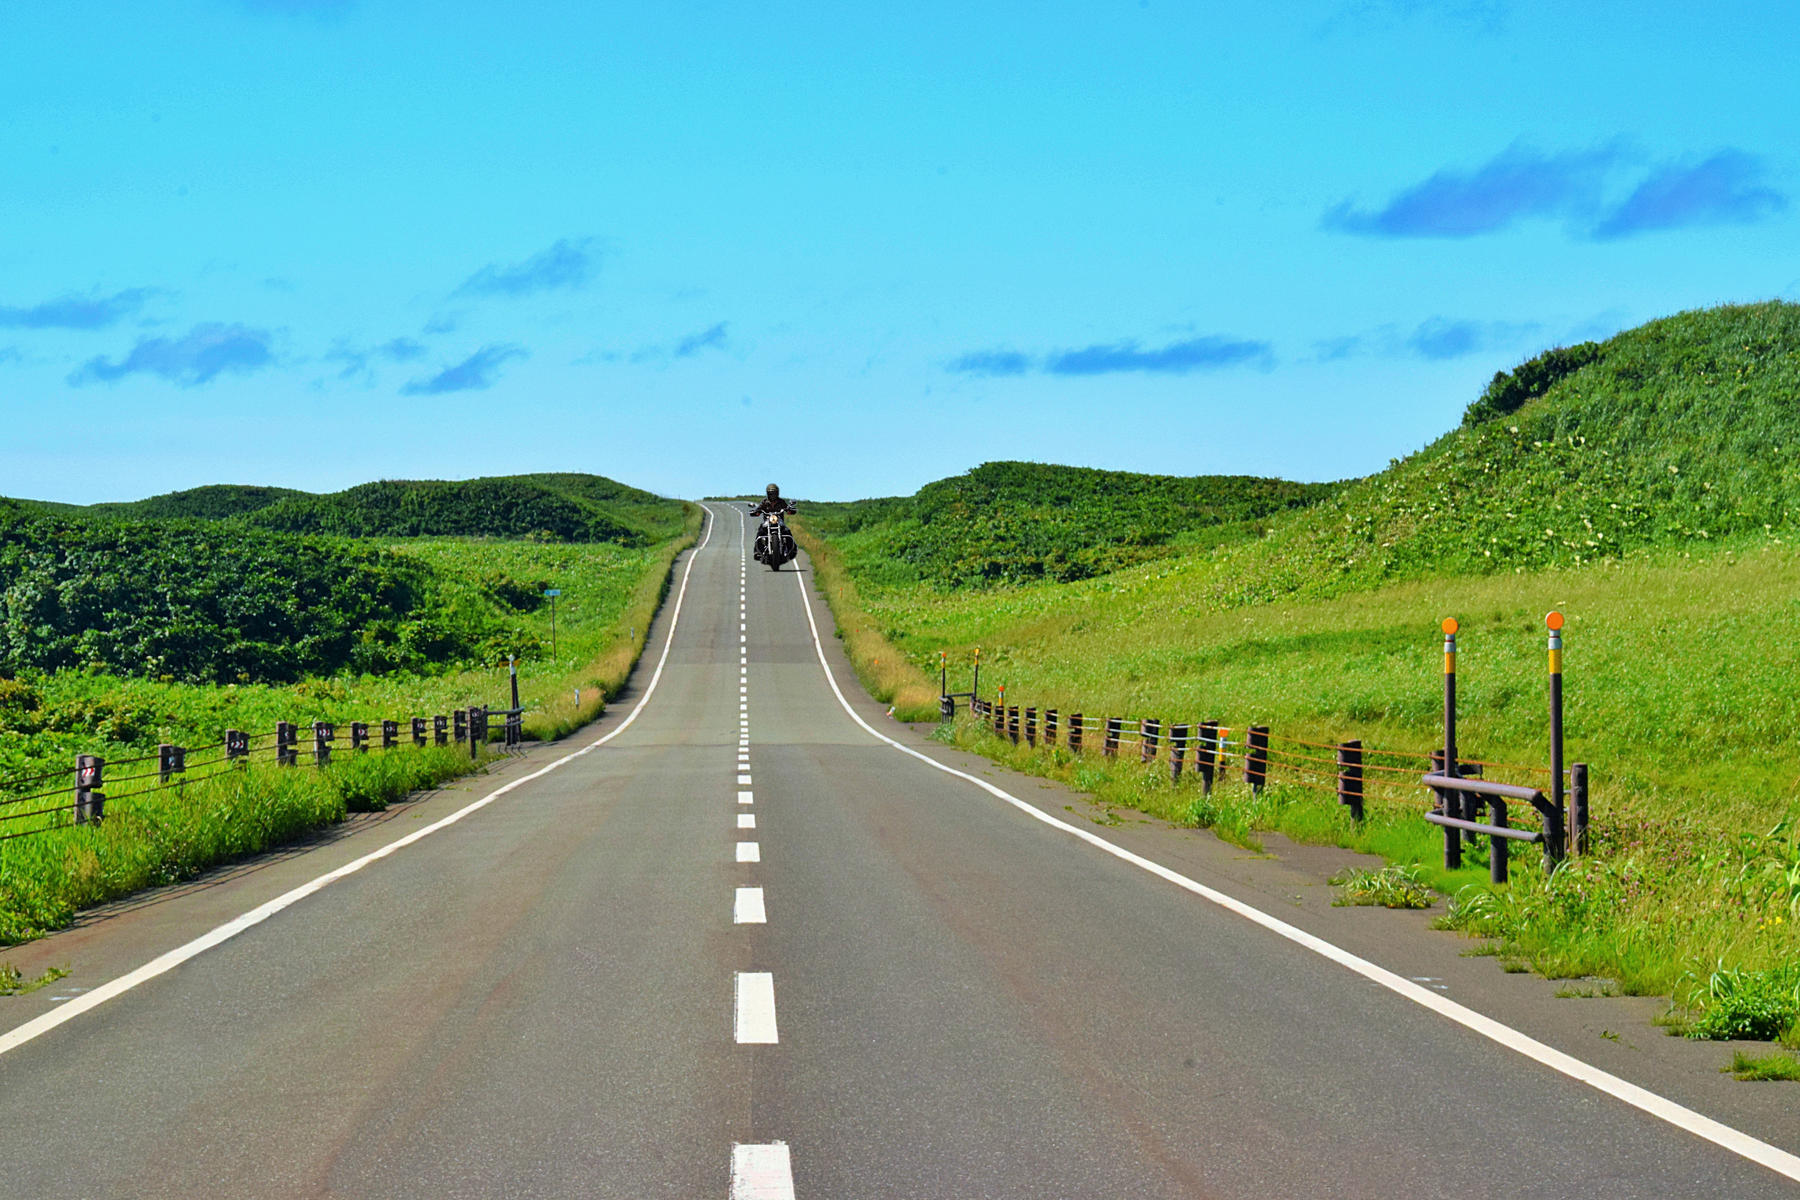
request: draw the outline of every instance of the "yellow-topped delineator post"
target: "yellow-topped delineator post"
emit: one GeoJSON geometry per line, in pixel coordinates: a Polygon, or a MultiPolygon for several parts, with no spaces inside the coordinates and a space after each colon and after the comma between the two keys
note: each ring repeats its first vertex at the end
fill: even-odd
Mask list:
{"type": "MultiPolygon", "coordinates": [[[[1458,776],[1458,754],[1456,740],[1456,635],[1460,624],[1453,617],[1444,619],[1441,625],[1444,636],[1443,654],[1444,676],[1443,774],[1451,779],[1458,776]]],[[[1444,865],[1446,869],[1455,869],[1461,866],[1461,833],[1456,827],[1445,826],[1444,865]]],[[[1440,792],[1444,815],[1451,818],[1464,819],[1460,792],[1446,789],[1440,792]]]]}

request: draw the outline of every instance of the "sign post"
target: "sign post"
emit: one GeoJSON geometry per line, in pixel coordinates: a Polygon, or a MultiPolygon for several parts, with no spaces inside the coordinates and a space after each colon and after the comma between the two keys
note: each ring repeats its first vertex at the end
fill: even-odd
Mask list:
{"type": "Polygon", "coordinates": [[[563,592],[558,588],[549,588],[543,594],[551,600],[552,638],[552,657],[555,658],[557,654],[556,621],[556,600],[563,592]]]}

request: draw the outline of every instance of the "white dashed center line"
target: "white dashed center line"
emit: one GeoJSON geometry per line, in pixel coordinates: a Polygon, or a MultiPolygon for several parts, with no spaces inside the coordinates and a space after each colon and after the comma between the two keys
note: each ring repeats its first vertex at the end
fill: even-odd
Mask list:
{"type": "Polygon", "coordinates": [[[752,778],[750,774],[739,774],[737,777],[737,784],[741,787],[746,787],[752,785],[752,778]]]}
{"type": "Polygon", "coordinates": [[[774,1044],[778,1043],[775,1002],[772,974],[767,972],[739,972],[736,976],[736,1000],[735,1033],[736,1041],[741,1044],[774,1044]]]}
{"type": "Polygon", "coordinates": [[[752,841],[741,841],[736,844],[736,861],[740,863],[753,863],[760,862],[760,850],[759,843],[752,841]]]}
{"type": "Polygon", "coordinates": [[[789,1149],[783,1141],[764,1144],[738,1144],[733,1146],[730,1200],[793,1200],[794,1196],[789,1149]]]}
{"type": "Polygon", "coordinates": [[[741,830],[746,829],[752,829],[756,828],[756,818],[754,814],[750,813],[739,813],[737,816],[737,828],[741,830]]]}
{"type": "Polygon", "coordinates": [[[751,805],[753,802],[753,791],[741,790],[737,794],[737,800],[740,805],[751,805]]]}
{"type": "Polygon", "coordinates": [[[735,895],[733,923],[740,924],[767,923],[764,896],[764,890],[760,887],[737,887],[735,895]]]}

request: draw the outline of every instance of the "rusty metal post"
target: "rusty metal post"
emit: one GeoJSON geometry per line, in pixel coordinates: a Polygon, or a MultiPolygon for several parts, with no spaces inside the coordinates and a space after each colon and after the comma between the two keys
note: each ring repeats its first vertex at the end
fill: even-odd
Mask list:
{"type": "Polygon", "coordinates": [[[1082,751],[1083,732],[1085,727],[1083,714],[1078,712],[1070,715],[1067,740],[1068,748],[1073,752],[1078,753],[1082,751]]]}
{"type": "Polygon", "coordinates": [[[1169,731],[1170,747],[1169,763],[1171,785],[1178,785],[1182,774],[1189,735],[1189,726],[1185,724],[1172,724],[1169,731]]]}
{"type": "Polygon", "coordinates": [[[1157,755],[1161,733],[1161,723],[1159,719],[1143,719],[1140,724],[1140,762],[1147,763],[1153,761],[1157,755]]]}
{"type": "Polygon", "coordinates": [[[1018,705],[1008,706],[1007,713],[1007,723],[1008,735],[1012,743],[1016,745],[1020,742],[1020,710],[1018,705]]]}
{"type": "Polygon", "coordinates": [[[1045,709],[1044,719],[1043,738],[1045,746],[1052,746],[1056,744],[1058,717],[1056,708],[1045,709]]]}
{"type": "Polygon", "coordinates": [[[104,817],[104,775],[105,761],[102,756],[82,754],[76,757],[76,787],[74,803],[74,820],[76,824],[99,823],[104,817]]]}
{"type": "MultiPolygon", "coordinates": [[[[1456,635],[1459,623],[1453,618],[1446,618],[1442,624],[1444,635],[1444,680],[1443,761],[1440,772],[1452,778],[1458,777],[1458,754],[1456,740],[1456,635]]],[[[1444,865],[1447,870],[1461,867],[1461,832],[1453,827],[1445,826],[1444,865]]],[[[1453,790],[1440,790],[1440,795],[1444,816],[1464,819],[1460,794],[1453,790]]]]}
{"type": "Polygon", "coordinates": [[[1103,755],[1108,758],[1116,757],[1119,745],[1122,722],[1120,718],[1108,717],[1105,722],[1105,728],[1103,744],[1103,755]]]}
{"type": "Polygon", "coordinates": [[[1249,726],[1246,731],[1246,749],[1244,765],[1244,779],[1254,793],[1260,793],[1267,784],[1269,757],[1269,726],[1249,726]]]}
{"type": "Polygon", "coordinates": [[[1038,709],[1033,706],[1025,708],[1024,725],[1025,742],[1034,749],[1038,741],[1038,709]]]}
{"type": "Polygon", "coordinates": [[[1364,818],[1364,773],[1362,744],[1359,738],[1339,743],[1336,748],[1338,773],[1338,798],[1340,804],[1349,806],[1352,820],[1360,824],[1364,818]]]}
{"type": "Polygon", "coordinates": [[[1589,796],[1588,763],[1574,763],[1570,769],[1570,809],[1573,831],[1568,846],[1569,853],[1585,856],[1589,851],[1589,796]]]}

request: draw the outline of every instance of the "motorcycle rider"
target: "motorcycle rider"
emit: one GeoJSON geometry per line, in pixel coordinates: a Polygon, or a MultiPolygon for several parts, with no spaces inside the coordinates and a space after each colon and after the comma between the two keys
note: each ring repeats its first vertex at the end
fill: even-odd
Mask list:
{"type": "MultiPolygon", "coordinates": [[[[766,487],[764,500],[749,509],[751,515],[759,517],[773,515],[782,520],[784,536],[786,534],[784,516],[798,512],[793,504],[781,497],[778,485],[770,482],[766,487]]],[[[752,557],[757,561],[763,561],[766,549],[766,527],[759,528],[752,557]]]]}

